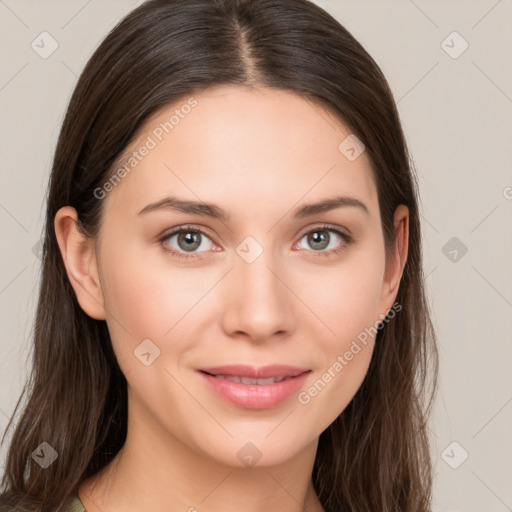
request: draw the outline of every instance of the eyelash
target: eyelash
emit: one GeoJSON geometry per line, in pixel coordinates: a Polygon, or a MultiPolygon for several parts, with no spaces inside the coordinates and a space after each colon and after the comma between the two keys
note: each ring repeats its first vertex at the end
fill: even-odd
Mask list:
{"type": "MultiPolygon", "coordinates": [[[[303,238],[304,236],[317,231],[330,231],[336,233],[343,241],[340,246],[336,249],[317,251],[312,250],[316,258],[317,257],[328,257],[332,255],[337,255],[353,242],[353,237],[329,225],[319,225],[305,232],[301,235],[299,240],[303,238]]],[[[208,234],[199,227],[191,226],[183,226],[168,233],[158,240],[164,251],[182,259],[190,259],[201,258],[201,256],[197,256],[197,253],[188,254],[171,249],[168,248],[164,242],[173,236],[185,232],[194,232],[210,238],[208,234]]]]}

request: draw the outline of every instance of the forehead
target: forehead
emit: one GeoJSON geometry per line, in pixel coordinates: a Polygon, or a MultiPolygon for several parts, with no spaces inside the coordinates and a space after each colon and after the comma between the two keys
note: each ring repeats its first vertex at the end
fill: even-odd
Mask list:
{"type": "Polygon", "coordinates": [[[290,206],[303,198],[308,202],[336,193],[351,195],[363,200],[371,210],[376,206],[376,191],[369,160],[364,150],[356,160],[350,160],[342,150],[350,131],[339,118],[323,106],[292,91],[264,88],[250,89],[246,87],[218,86],[183,98],[154,112],[146,121],[117,163],[116,169],[124,165],[124,176],[107,198],[109,203],[126,203],[132,213],[137,212],[150,201],[156,201],[170,195],[215,202],[229,203],[235,207],[237,203],[246,208],[250,204],[290,206]]]}

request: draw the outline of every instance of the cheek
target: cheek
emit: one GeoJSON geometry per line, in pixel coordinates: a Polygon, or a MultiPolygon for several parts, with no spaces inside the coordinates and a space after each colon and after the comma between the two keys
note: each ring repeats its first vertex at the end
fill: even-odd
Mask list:
{"type": "Polygon", "coordinates": [[[330,353],[334,350],[344,350],[346,345],[366,329],[375,325],[379,320],[379,305],[383,281],[384,261],[373,256],[371,251],[353,253],[350,257],[334,266],[328,267],[323,267],[317,271],[304,274],[305,278],[301,279],[301,285],[299,295],[314,314],[318,325],[317,333],[325,333],[319,338],[324,340],[326,350],[330,353]]]}
{"type": "Polygon", "coordinates": [[[154,416],[161,414],[161,397],[176,403],[188,403],[183,398],[183,391],[173,378],[178,377],[183,358],[190,346],[190,325],[199,309],[194,307],[207,290],[198,289],[197,282],[184,268],[171,268],[162,257],[151,260],[145,252],[135,246],[122,249],[122,258],[106,247],[102,272],[104,279],[102,283],[108,311],[108,326],[113,347],[119,364],[128,381],[130,390],[138,396],[141,401],[152,407],[154,416]],[[146,360],[144,354],[149,354],[146,360]]]}
{"type": "MultiPolygon", "coordinates": [[[[148,256],[148,250],[137,246],[124,246],[122,250],[116,251],[117,245],[113,239],[109,245],[104,248],[102,262],[102,286],[109,328],[114,348],[119,358],[131,353],[144,339],[150,339],[162,352],[165,347],[164,339],[168,336],[174,336],[176,340],[184,339],[180,332],[186,323],[181,320],[198,301],[204,292],[198,288],[196,280],[190,278],[186,269],[176,268],[172,269],[161,255],[154,258],[148,256]]],[[[179,352],[179,347],[175,344],[172,349],[179,352]]]]}
{"type": "Polygon", "coordinates": [[[379,254],[377,247],[374,252],[370,251],[354,253],[353,257],[328,270],[324,267],[321,272],[309,274],[309,278],[303,281],[300,293],[304,301],[317,316],[311,316],[308,322],[312,339],[315,339],[315,352],[321,354],[321,364],[303,392],[297,397],[299,403],[307,407],[313,417],[321,418],[322,423],[326,428],[349,403],[359,388],[367,372],[372,356],[377,325],[380,319],[378,309],[385,261],[372,255],[379,254]]]}

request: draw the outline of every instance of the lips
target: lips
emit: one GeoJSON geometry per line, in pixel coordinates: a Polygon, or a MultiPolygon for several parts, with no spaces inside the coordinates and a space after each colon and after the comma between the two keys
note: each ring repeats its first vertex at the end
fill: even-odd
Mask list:
{"type": "Polygon", "coordinates": [[[255,367],[247,365],[231,365],[225,366],[203,368],[197,371],[206,385],[214,394],[238,407],[250,409],[264,409],[274,407],[283,402],[302,387],[312,370],[284,365],[272,365],[261,367],[255,367]]]}

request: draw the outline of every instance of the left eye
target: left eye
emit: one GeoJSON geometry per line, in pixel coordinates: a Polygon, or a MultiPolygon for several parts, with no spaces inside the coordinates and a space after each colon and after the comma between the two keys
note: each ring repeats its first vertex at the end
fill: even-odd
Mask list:
{"type": "Polygon", "coordinates": [[[339,245],[335,243],[329,247],[332,241],[332,236],[328,233],[334,233],[337,238],[342,240],[341,246],[350,242],[350,237],[337,229],[325,227],[321,227],[309,231],[302,236],[301,240],[306,239],[306,241],[315,252],[324,252],[328,253],[332,252],[336,252],[340,250],[339,245]],[[329,249],[331,250],[324,250],[329,249]]]}

